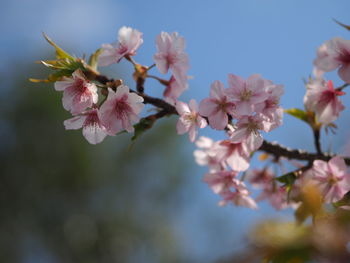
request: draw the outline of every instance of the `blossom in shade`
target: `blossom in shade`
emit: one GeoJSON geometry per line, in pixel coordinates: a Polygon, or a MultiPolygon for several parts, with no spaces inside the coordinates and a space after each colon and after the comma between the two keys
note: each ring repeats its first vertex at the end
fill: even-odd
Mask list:
{"type": "Polygon", "coordinates": [[[102,47],[103,50],[99,57],[99,66],[107,66],[112,64],[117,63],[125,56],[135,56],[136,52],[139,47],[143,42],[142,33],[135,29],[125,26],[119,29],[118,36],[118,43],[108,44],[103,44],[102,47]]]}
{"type": "Polygon", "coordinates": [[[133,124],[137,123],[140,118],[138,115],[142,110],[144,106],[142,97],[134,93],[130,93],[129,88],[124,85],[120,85],[115,92],[111,89],[109,89],[107,100],[104,102],[100,108],[100,118],[102,123],[107,129],[110,133],[115,134],[120,131],[125,130],[129,132],[133,132],[134,130],[133,124]]]}
{"type": "Polygon", "coordinates": [[[65,121],[64,120],[64,125],[67,130],[74,130],[82,128],[83,135],[89,143],[93,144],[97,144],[103,141],[103,140],[108,134],[108,132],[101,122],[99,118],[97,109],[92,109],[65,121]]]}
{"type": "Polygon", "coordinates": [[[293,208],[296,204],[297,203],[291,201],[291,199],[288,203],[288,193],[286,188],[287,187],[274,185],[273,183],[269,183],[271,184],[266,184],[264,188],[263,187],[263,192],[257,197],[256,201],[261,201],[267,199],[272,206],[277,210],[285,209],[286,208],[292,206],[293,208]]]}
{"type": "Polygon", "coordinates": [[[201,101],[199,108],[199,113],[203,116],[208,117],[209,124],[212,128],[220,130],[224,129],[228,123],[228,118],[227,114],[234,115],[234,111],[235,107],[234,103],[228,98],[225,92],[224,85],[219,81],[215,81],[211,86],[210,97],[205,99],[201,101]]]}
{"type": "Polygon", "coordinates": [[[314,161],[312,170],[313,174],[313,179],[319,187],[324,197],[325,203],[330,203],[338,201],[350,190],[350,175],[347,171],[347,167],[343,158],[335,156],[328,162],[317,160],[314,161]]]}
{"type": "Polygon", "coordinates": [[[264,188],[266,184],[271,184],[271,183],[275,177],[274,173],[268,168],[264,168],[262,169],[258,169],[248,170],[245,175],[245,179],[249,181],[252,186],[258,188],[264,188]]]}
{"type": "Polygon", "coordinates": [[[259,74],[254,74],[250,76],[247,80],[245,80],[238,76],[232,74],[228,74],[228,80],[229,86],[226,92],[231,100],[235,102],[236,108],[236,114],[239,116],[248,116],[253,114],[255,110],[255,105],[264,101],[268,98],[269,95],[266,89],[266,80],[262,79],[259,74]]]}
{"type": "Polygon", "coordinates": [[[164,96],[166,101],[170,103],[175,104],[176,101],[181,94],[187,89],[188,89],[188,83],[186,82],[177,80],[173,75],[170,79],[168,84],[165,90],[164,91],[163,96],[164,96]]]}
{"type": "Polygon", "coordinates": [[[334,121],[338,118],[341,111],[345,109],[345,108],[339,98],[339,96],[346,94],[340,90],[334,89],[333,84],[331,80],[327,82],[323,79],[317,79],[315,80],[311,80],[307,85],[307,91],[304,98],[304,102],[305,108],[309,111],[315,112],[317,119],[317,121],[324,124],[328,124],[334,121]]]}
{"type": "Polygon", "coordinates": [[[317,52],[317,57],[314,61],[314,65],[321,70],[327,72],[332,71],[339,68],[338,73],[341,79],[347,83],[350,83],[350,40],[347,40],[337,37],[326,42],[320,46],[317,52]]]}
{"type": "Polygon", "coordinates": [[[219,156],[217,155],[217,151],[216,149],[218,142],[215,142],[211,139],[207,137],[202,136],[196,141],[196,145],[199,149],[195,150],[194,152],[194,156],[197,163],[198,164],[202,166],[207,166],[209,167],[209,171],[210,173],[219,171],[224,169],[225,167],[219,156]]]}
{"type": "Polygon", "coordinates": [[[206,120],[198,114],[198,107],[196,101],[192,99],[191,101],[190,99],[189,105],[183,102],[179,101],[176,104],[176,109],[180,116],[176,126],[178,135],[179,134],[183,134],[187,132],[189,133],[189,138],[191,142],[194,142],[197,135],[197,127],[202,128],[204,128],[207,124],[206,120]]]}
{"type": "Polygon", "coordinates": [[[79,69],[73,73],[71,78],[65,77],[60,81],[55,82],[55,89],[58,91],[63,91],[63,98],[62,100],[64,108],[69,111],[73,114],[78,114],[82,112],[87,108],[91,106],[98,101],[98,97],[97,88],[95,84],[86,79],[82,71],[79,69]]]}
{"type": "Polygon", "coordinates": [[[244,183],[245,182],[239,181],[241,180],[234,179],[233,182],[234,182],[233,186],[235,190],[236,191],[225,191],[219,195],[224,199],[219,202],[219,206],[223,206],[231,202],[232,203],[237,206],[242,206],[247,207],[253,209],[257,209],[257,205],[255,201],[252,197],[249,196],[249,192],[244,183]]]}
{"type": "Polygon", "coordinates": [[[185,42],[184,38],[180,36],[176,31],[171,34],[165,32],[161,32],[161,34],[157,36],[156,42],[157,50],[158,51],[154,56],[154,60],[158,69],[162,74],[166,74],[170,68],[176,80],[180,81],[187,82],[187,71],[189,68],[188,55],[184,51],[185,46],[185,42]]]}
{"type": "Polygon", "coordinates": [[[231,167],[232,170],[237,171],[244,171],[248,169],[250,160],[249,155],[250,153],[247,148],[245,143],[243,142],[234,142],[231,140],[223,140],[215,147],[216,155],[218,159],[226,164],[231,167]]]}
{"type": "Polygon", "coordinates": [[[230,187],[234,186],[234,179],[237,175],[237,172],[231,171],[226,171],[225,170],[221,171],[212,173],[208,173],[204,175],[203,181],[207,183],[214,193],[218,194],[223,193],[230,190],[230,187]]]}

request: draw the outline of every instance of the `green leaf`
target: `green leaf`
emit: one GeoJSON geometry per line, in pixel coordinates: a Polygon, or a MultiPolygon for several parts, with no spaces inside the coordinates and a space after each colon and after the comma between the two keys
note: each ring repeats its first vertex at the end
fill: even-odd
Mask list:
{"type": "Polygon", "coordinates": [[[284,112],[292,116],[308,123],[309,123],[309,120],[307,112],[304,111],[300,109],[296,108],[292,108],[290,109],[285,109],[284,112]]]}
{"type": "Polygon", "coordinates": [[[293,171],[284,175],[280,176],[276,178],[275,179],[280,182],[283,183],[286,188],[287,194],[287,199],[288,203],[290,199],[290,194],[293,187],[294,183],[297,178],[293,171]]]}
{"type": "Polygon", "coordinates": [[[286,186],[290,186],[294,184],[294,183],[297,178],[294,173],[295,172],[291,172],[286,174],[285,174],[276,178],[275,179],[280,182],[285,184],[286,186]]]}
{"type": "Polygon", "coordinates": [[[340,22],[335,19],[333,19],[335,22],[346,29],[350,31],[350,26],[348,25],[346,25],[340,22]]]}
{"type": "Polygon", "coordinates": [[[98,58],[102,52],[104,50],[101,48],[97,50],[96,50],[94,54],[91,55],[89,59],[89,63],[88,64],[95,70],[97,70],[98,62],[98,58]]]}
{"type": "Polygon", "coordinates": [[[350,192],[347,192],[342,199],[334,203],[333,202],[333,206],[337,208],[343,206],[349,206],[350,204],[350,192]]]}
{"type": "Polygon", "coordinates": [[[62,49],[56,44],[44,33],[43,34],[44,38],[48,41],[50,45],[51,45],[55,48],[56,52],[56,55],[57,59],[64,59],[66,58],[71,60],[75,60],[75,58],[73,57],[68,53],[62,49]]]}
{"type": "Polygon", "coordinates": [[[73,73],[76,70],[62,69],[61,70],[57,70],[53,73],[49,75],[47,79],[35,79],[31,78],[28,80],[35,83],[44,82],[46,83],[55,82],[59,80],[63,77],[70,77],[73,73]]]}

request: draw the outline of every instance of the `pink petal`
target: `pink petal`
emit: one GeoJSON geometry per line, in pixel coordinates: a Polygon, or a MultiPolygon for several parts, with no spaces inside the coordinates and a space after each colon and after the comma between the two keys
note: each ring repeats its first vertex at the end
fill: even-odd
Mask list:
{"type": "Polygon", "coordinates": [[[203,100],[200,102],[199,108],[199,111],[200,115],[207,117],[213,114],[217,111],[218,104],[215,102],[210,98],[207,98],[203,100]]]}
{"type": "Polygon", "coordinates": [[[82,128],[83,125],[86,119],[86,115],[80,115],[64,121],[64,125],[66,130],[74,130],[82,128]]]}
{"type": "Polygon", "coordinates": [[[97,144],[103,141],[104,139],[107,135],[103,128],[96,124],[91,123],[91,124],[84,126],[83,130],[82,131],[83,135],[90,144],[97,144]]]}
{"type": "Polygon", "coordinates": [[[211,115],[208,117],[210,126],[213,128],[218,130],[222,130],[227,126],[228,122],[228,118],[227,114],[221,111],[217,111],[216,113],[211,115]]]}
{"type": "Polygon", "coordinates": [[[339,68],[338,73],[340,77],[344,82],[349,83],[350,83],[350,63],[348,64],[344,64],[339,68]]]}
{"type": "Polygon", "coordinates": [[[182,134],[186,133],[188,131],[189,127],[184,124],[181,120],[180,118],[177,122],[176,129],[177,129],[177,133],[181,135],[182,134]]]}
{"type": "Polygon", "coordinates": [[[177,101],[176,104],[176,108],[177,112],[181,115],[187,114],[191,112],[189,107],[186,103],[179,101],[177,101]]]}

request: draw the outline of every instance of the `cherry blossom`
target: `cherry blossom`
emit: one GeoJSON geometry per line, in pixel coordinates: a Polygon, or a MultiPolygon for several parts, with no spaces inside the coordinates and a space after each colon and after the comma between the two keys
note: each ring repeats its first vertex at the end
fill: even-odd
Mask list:
{"type": "Polygon", "coordinates": [[[334,121],[338,118],[341,111],[345,109],[342,103],[338,97],[345,94],[345,93],[339,90],[334,89],[333,84],[331,80],[327,82],[323,79],[317,79],[315,80],[311,80],[307,85],[307,90],[306,94],[304,98],[304,102],[305,108],[309,111],[315,112],[318,122],[325,124],[329,124],[334,121]]]}
{"type": "Polygon", "coordinates": [[[317,160],[314,161],[312,170],[313,174],[313,179],[319,187],[324,197],[325,203],[330,203],[338,201],[350,190],[350,175],[347,171],[347,167],[343,158],[335,156],[328,162],[317,160]]]}
{"type": "Polygon", "coordinates": [[[199,149],[195,150],[194,152],[194,156],[197,163],[198,164],[202,166],[207,166],[209,167],[209,171],[210,173],[219,171],[224,169],[225,167],[217,153],[217,146],[219,142],[215,142],[211,139],[207,137],[202,136],[196,141],[196,145],[199,149]]]}
{"type": "Polygon", "coordinates": [[[113,134],[115,134],[123,130],[125,130],[129,132],[133,132],[134,130],[133,124],[137,123],[140,118],[138,115],[142,110],[144,106],[142,97],[134,93],[130,93],[128,87],[124,85],[120,85],[115,92],[111,89],[108,89],[108,95],[107,99],[100,108],[100,118],[103,125],[113,134]]]}
{"type": "Polygon", "coordinates": [[[264,125],[264,120],[263,115],[259,114],[252,116],[247,116],[240,118],[236,125],[236,129],[232,132],[230,137],[232,141],[237,143],[242,142],[246,143],[247,147],[250,152],[257,150],[261,146],[263,142],[263,138],[259,131],[259,130],[263,130],[267,131],[267,129],[264,125]]]}
{"type": "Polygon", "coordinates": [[[278,186],[270,182],[269,184],[265,184],[265,188],[264,186],[263,191],[257,198],[256,201],[261,201],[267,199],[272,206],[277,210],[285,209],[285,208],[296,205],[294,202],[290,201],[288,203],[287,196],[288,194],[285,186],[278,186]]]}
{"type": "Polygon", "coordinates": [[[255,169],[247,171],[245,175],[245,179],[249,181],[252,186],[258,188],[264,188],[266,184],[270,184],[275,177],[274,173],[270,170],[272,169],[264,168],[262,169],[255,169]]]}
{"type": "Polygon", "coordinates": [[[220,171],[218,172],[212,173],[208,173],[204,175],[203,181],[207,183],[214,193],[219,194],[229,191],[230,187],[231,187],[235,186],[234,181],[234,179],[237,175],[237,173],[233,171],[220,171]]]}
{"type": "Polygon", "coordinates": [[[223,140],[214,148],[218,159],[226,164],[231,167],[232,170],[237,171],[244,171],[248,169],[249,167],[249,161],[250,161],[249,157],[250,153],[245,143],[243,142],[234,142],[231,140],[223,140]]]}
{"type": "Polygon", "coordinates": [[[94,83],[92,83],[88,80],[87,80],[82,71],[79,69],[74,72],[70,78],[64,76],[63,80],[55,82],[55,89],[58,91],[63,91],[63,98],[62,100],[64,108],[69,111],[74,115],[83,112],[86,108],[90,107],[95,103],[97,103],[98,99],[97,88],[94,83]]]}
{"type": "Polygon", "coordinates": [[[187,89],[188,89],[188,83],[186,82],[177,80],[173,75],[170,79],[168,84],[165,90],[164,91],[163,96],[164,96],[166,101],[172,104],[175,104],[176,101],[181,94],[187,89]]]}
{"type": "Polygon", "coordinates": [[[118,43],[108,44],[102,44],[103,51],[99,57],[99,66],[107,66],[119,62],[123,57],[128,56],[135,56],[136,52],[139,47],[143,42],[142,33],[137,30],[130,27],[125,27],[125,26],[119,29],[118,36],[118,43]]]}
{"type": "Polygon", "coordinates": [[[78,129],[83,128],[82,132],[87,141],[91,144],[97,144],[103,141],[104,138],[108,135],[108,131],[107,130],[102,124],[99,118],[97,109],[94,109],[84,112],[79,115],[65,121],[64,120],[64,125],[67,130],[74,130],[78,129]]]}
{"type": "Polygon", "coordinates": [[[220,130],[224,129],[228,123],[228,118],[227,114],[234,115],[235,106],[233,102],[229,100],[226,94],[223,83],[219,81],[215,81],[211,86],[210,97],[205,99],[201,101],[199,108],[199,113],[203,116],[208,117],[209,124],[212,128],[220,130]]]}
{"type": "Polygon", "coordinates": [[[198,114],[198,107],[196,101],[192,99],[189,103],[189,105],[183,102],[179,101],[176,104],[176,109],[180,116],[176,126],[178,135],[179,134],[183,134],[187,132],[189,133],[189,138],[191,142],[194,142],[197,135],[197,127],[202,128],[204,128],[207,124],[206,120],[198,114]]]}
{"type": "Polygon", "coordinates": [[[263,124],[264,122],[265,131],[268,132],[281,125],[282,125],[283,112],[283,108],[279,105],[280,101],[280,97],[284,94],[283,85],[275,85],[269,81],[265,81],[266,87],[266,91],[268,95],[265,101],[256,105],[255,104],[255,108],[256,112],[261,114],[264,118],[263,124]]]}
{"type": "Polygon", "coordinates": [[[235,190],[234,192],[230,191],[225,191],[221,193],[221,197],[224,199],[219,202],[219,206],[223,206],[231,202],[237,206],[242,206],[247,207],[253,209],[257,209],[257,205],[253,198],[249,196],[249,192],[244,183],[244,182],[234,179],[233,182],[234,182],[233,186],[235,190]]]}
{"type": "Polygon", "coordinates": [[[180,36],[176,31],[171,34],[165,32],[161,32],[161,34],[157,36],[156,43],[158,52],[154,56],[154,60],[158,69],[162,74],[166,74],[170,68],[175,78],[178,81],[187,82],[187,73],[186,73],[189,68],[188,55],[184,51],[185,46],[185,42],[184,38],[180,36]]]}
{"type": "Polygon", "coordinates": [[[321,45],[317,52],[317,57],[314,61],[314,65],[318,68],[326,72],[332,71],[339,67],[338,73],[341,79],[347,83],[350,83],[350,40],[346,40],[339,37],[337,37],[328,41],[321,45]]]}
{"type": "Polygon", "coordinates": [[[228,74],[228,80],[229,86],[226,92],[231,100],[234,101],[236,108],[236,114],[239,116],[245,116],[252,115],[255,110],[255,105],[264,101],[268,98],[269,95],[266,89],[265,84],[266,84],[265,80],[261,78],[260,74],[254,74],[250,76],[247,80],[245,80],[238,76],[232,74],[228,74]]]}

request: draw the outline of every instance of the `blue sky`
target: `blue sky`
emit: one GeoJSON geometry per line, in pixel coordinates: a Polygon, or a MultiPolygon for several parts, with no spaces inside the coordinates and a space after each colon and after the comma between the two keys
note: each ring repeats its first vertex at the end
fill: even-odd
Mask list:
{"type": "MultiPolygon", "coordinates": [[[[0,53],[3,62],[0,67],[1,75],[6,74],[6,66],[14,61],[23,61],[27,63],[41,58],[34,57],[43,50],[49,50],[49,45],[42,39],[41,32],[45,32],[58,43],[76,55],[88,54],[99,48],[101,44],[115,41],[118,29],[124,25],[136,28],[144,33],[144,42],[135,58],[138,62],[148,65],[152,64],[152,57],[155,52],[155,38],[162,31],[172,32],[177,31],[185,37],[191,66],[189,74],[194,77],[190,82],[190,89],[181,97],[185,102],[194,97],[198,102],[209,94],[210,84],[215,80],[227,81],[227,74],[231,73],[245,77],[258,72],[264,77],[285,86],[285,94],[282,99],[282,106],[286,108],[295,107],[302,107],[302,100],[305,91],[302,80],[310,74],[317,47],[327,40],[337,36],[350,39],[350,33],[334,23],[332,17],[349,25],[350,1],[346,0],[215,0],[179,0],[175,1],[161,0],[136,1],[80,0],[62,0],[58,1],[42,0],[3,0],[0,15],[1,46],[0,53]]],[[[199,179],[206,170],[193,166],[192,185],[188,190],[193,192],[187,211],[176,219],[179,229],[179,236],[185,239],[184,250],[196,257],[209,261],[231,252],[233,247],[239,246],[242,235],[232,238],[231,234],[238,232],[244,233],[249,225],[260,218],[269,216],[273,213],[271,208],[263,208],[256,212],[232,207],[219,208],[215,205],[218,200],[199,179]],[[220,226],[216,229],[206,230],[208,223],[200,217],[206,213],[215,214],[214,220],[228,228],[220,226]],[[205,249],[210,246],[214,249],[209,254],[205,249]],[[219,244],[208,238],[217,237],[219,244]]],[[[313,149],[311,133],[306,125],[286,116],[285,125],[265,137],[292,147],[313,149]]],[[[349,111],[345,110],[338,122],[342,124],[337,137],[323,139],[325,149],[330,141],[338,151],[348,138],[349,111]]],[[[204,133],[218,139],[222,138],[223,134],[206,131],[204,133]]],[[[191,159],[194,147],[190,145],[184,152],[191,159]]],[[[343,84],[335,74],[327,74],[337,84],[343,84]]],[[[112,73],[117,67],[106,71],[112,73]]],[[[149,83],[157,87],[156,82],[149,83]]],[[[159,91],[152,94],[160,95],[159,91]]]]}

